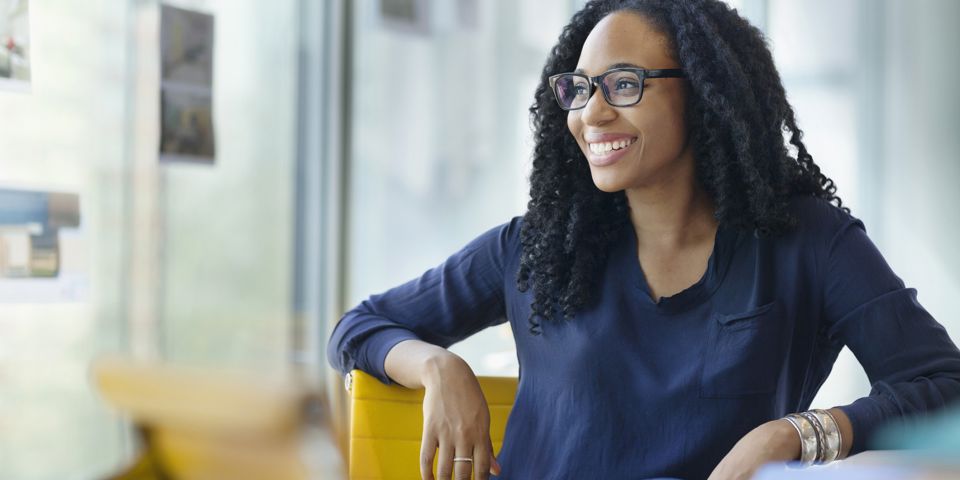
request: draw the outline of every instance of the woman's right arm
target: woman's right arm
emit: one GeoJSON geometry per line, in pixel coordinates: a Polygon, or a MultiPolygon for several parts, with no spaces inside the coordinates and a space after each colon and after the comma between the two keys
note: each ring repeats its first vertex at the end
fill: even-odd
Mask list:
{"type": "Polygon", "coordinates": [[[489,230],[475,239],[441,263],[420,276],[380,294],[371,296],[343,315],[327,342],[327,361],[343,375],[357,368],[388,384],[402,380],[388,375],[385,369],[385,357],[400,341],[417,340],[445,349],[483,329],[506,321],[504,289],[515,284],[515,280],[506,271],[505,263],[519,255],[519,231],[522,219],[516,216],[512,221],[489,230]]]}
{"type": "Polygon", "coordinates": [[[474,479],[486,479],[490,466],[498,473],[489,436],[489,411],[475,375],[466,362],[445,348],[485,328],[505,321],[505,288],[514,284],[513,276],[507,274],[505,264],[518,255],[521,217],[515,217],[512,221],[484,233],[438,266],[429,270],[419,277],[379,295],[372,296],[344,315],[327,342],[328,362],[343,374],[357,368],[376,377],[386,384],[397,383],[410,388],[425,388],[423,444],[421,450],[421,478],[431,479],[433,460],[439,448],[437,472],[442,478],[448,478],[453,471],[459,476],[472,470],[470,463],[452,462],[455,456],[474,457],[474,479]]]}

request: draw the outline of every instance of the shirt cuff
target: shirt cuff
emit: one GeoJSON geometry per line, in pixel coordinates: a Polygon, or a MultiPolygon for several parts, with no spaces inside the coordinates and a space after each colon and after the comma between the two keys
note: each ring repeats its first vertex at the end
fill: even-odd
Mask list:
{"type": "Polygon", "coordinates": [[[365,362],[373,371],[367,372],[377,378],[386,385],[393,385],[395,382],[387,376],[385,369],[385,360],[388,353],[394,346],[403,341],[412,339],[421,340],[416,334],[406,328],[398,327],[393,327],[380,330],[369,336],[363,342],[365,351],[364,352],[365,362]]]}
{"type": "Polygon", "coordinates": [[[857,400],[851,404],[839,407],[849,418],[853,435],[853,442],[848,457],[868,449],[876,429],[884,424],[891,414],[884,409],[884,403],[886,399],[878,395],[871,395],[857,400]]]}

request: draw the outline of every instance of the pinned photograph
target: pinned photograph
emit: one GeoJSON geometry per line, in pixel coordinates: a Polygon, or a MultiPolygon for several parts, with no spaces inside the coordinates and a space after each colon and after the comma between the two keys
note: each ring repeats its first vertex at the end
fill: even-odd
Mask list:
{"type": "Polygon", "coordinates": [[[162,114],[162,127],[163,133],[161,147],[161,152],[168,155],[189,156],[185,160],[214,162],[214,141],[212,115],[209,94],[168,89],[161,92],[162,114]]]}
{"type": "Polygon", "coordinates": [[[72,302],[84,301],[89,289],[89,272],[85,258],[85,236],[81,228],[80,196],[75,193],[0,186],[0,248],[0,304],[72,302]]]}
{"type": "Polygon", "coordinates": [[[213,164],[215,160],[215,140],[212,101],[213,97],[214,19],[212,15],[169,6],[162,6],[160,35],[161,59],[161,107],[160,162],[181,162],[213,164]]]}
{"type": "Polygon", "coordinates": [[[29,91],[31,78],[30,45],[29,0],[0,0],[0,89],[23,91],[29,91]]]}

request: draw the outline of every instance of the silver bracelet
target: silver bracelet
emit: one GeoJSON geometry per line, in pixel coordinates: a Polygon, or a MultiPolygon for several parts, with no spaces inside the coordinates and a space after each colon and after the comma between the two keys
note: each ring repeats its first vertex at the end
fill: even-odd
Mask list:
{"type": "Polygon", "coordinates": [[[816,409],[810,411],[817,419],[821,425],[824,432],[825,442],[823,447],[824,455],[820,463],[829,463],[838,459],[842,443],[842,438],[838,423],[831,413],[828,410],[816,409]]]}
{"type": "Polygon", "coordinates": [[[824,448],[826,443],[823,427],[817,417],[809,411],[799,413],[805,418],[808,419],[814,428],[817,440],[817,454],[815,462],[817,464],[823,463],[824,454],[825,454],[824,448]]]}
{"type": "Polygon", "coordinates": [[[810,466],[816,460],[818,447],[816,433],[813,426],[809,420],[801,415],[796,413],[792,413],[783,418],[792,424],[799,434],[801,442],[801,454],[800,463],[802,467],[810,466]]]}

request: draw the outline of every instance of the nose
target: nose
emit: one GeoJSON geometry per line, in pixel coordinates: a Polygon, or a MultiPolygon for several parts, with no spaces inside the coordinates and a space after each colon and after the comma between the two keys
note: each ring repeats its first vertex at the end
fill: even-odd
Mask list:
{"type": "Polygon", "coordinates": [[[617,114],[616,109],[611,106],[607,102],[599,85],[594,85],[591,97],[583,109],[581,118],[584,123],[591,125],[596,125],[608,122],[615,118],[617,114]]]}

